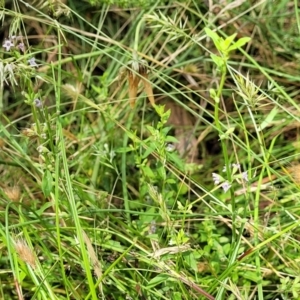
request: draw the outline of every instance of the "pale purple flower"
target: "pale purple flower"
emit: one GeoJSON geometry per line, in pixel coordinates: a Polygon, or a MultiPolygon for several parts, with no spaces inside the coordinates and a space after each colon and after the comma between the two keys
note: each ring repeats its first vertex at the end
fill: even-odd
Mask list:
{"type": "Polygon", "coordinates": [[[233,163],[232,165],[233,169],[234,167],[238,169],[240,168],[240,164],[238,163],[233,163]]]}
{"type": "Polygon", "coordinates": [[[18,47],[18,48],[21,52],[25,52],[25,46],[23,42],[21,43],[19,43],[17,47],[18,47]]]}
{"type": "MultiPolygon", "coordinates": [[[[233,168],[240,169],[240,164],[238,163],[234,163],[228,166],[231,166],[233,168]]],[[[224,166],[222,172],[226,172],[227,169],[226,166],[224,166]]]]}
{"type": "Polygon", "coordinates": [[[247,182],[249,181],[247,171],[246,171],[242,173],[242,179],[247,182]]]}
{"type": "Polygon", "coordinates": [[[42,107],[42,101],[39,99],[37,98],[33,100],[33,103],[35,107],[40,108],[42,107]]]}
{"type": "Polygon", "coordinates": [[[28,60],[29,65],[33,67],[38,67],[38,65],[35,61],[35,59],[33,56],[32,58],[28,60]]]}
{"type": "Polygon", "coordinates": [[[224,181],[226,182],[223,182],[221,186],[223,189],[225,193],[230,189],[231,185],[228,181],[224,181]]]}
{"type": "Polygon", "coordinates": [[[46,148],[43,146],[41,145],[37,147],[37,151],[40,153],[46,152],[45,151],[46,148]]]}
{"type": "Polygon", "coordinates": [[[175,146],[173,144],[169,143],[168,145],[167,143],[166,150],[167,152],[171,152],[175,150],[175,146]]]}
{"type": "Polygon", "coordinates": [[[37,151],[41,154],[45,154],[50,152],[45,146],[41,145],[37,147],[37,151]]]}
{"type": "Polygon", "coordinates": [[[220,183],[221,179],[220,175],[216,174],[217,173],[212,173],[212,177],[215,185],[218,185],[220,183]]]}
{"type": "Polygon", "coordinates": [[[149,234],[155,234],[155,233],[157,229],[156,225],[156,221],[154,220],[152,220],[149,227],[149,234]]]}
{"type": "Polygon", "coordinates": [[[9,39],[6,39],[4,43],[3,42],[3,47],[4,47],[6,51],[10,51],[11,47],[15,47],[14,46],[13,42],[9,39]]]}

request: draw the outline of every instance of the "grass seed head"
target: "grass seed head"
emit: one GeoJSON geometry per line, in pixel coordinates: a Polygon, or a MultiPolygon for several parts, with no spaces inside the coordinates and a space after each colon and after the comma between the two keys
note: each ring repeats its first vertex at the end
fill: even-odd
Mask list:
{"type": "Polygon", "coordinates": [[[259,106],[262,101],[266,99],[264,95],[260,93],[260,86],[258,86],[250,79],[249,74],[249,72],[245,78],[241,75],[236,75],[235,77],[238,88],[236,91],[246,102],[249,106],[255,108],[253,107],[259,106]]]}
{"type": "Polygon", "coordinates": [[[148,98],[152,106],[156,105],[155,104],[155,101],[152,88],[151,84],[148,79],[148,74],[146,73],[142,73],[142,79],[144,86],[144,90],[147,95],[148,98]]]}
{"type": "Polygon", "coordinates": [[[289,169],[289,170],[292,177],[296,184],[300,185],[300,164],[298,164],[293,166],[289,169]]]}
{"type": "Polygon", "coordinates": [[[21,239],[18,239],[15,243],[15,249],[18,254],[19,258],[24,262],[29,265],[34,269],[36,268],[36,260],[34,252],[30,249],[25,240],[21,239]]]}
{"type": "Polygon", "coordinates": [[[8,187],[4,188],[4,192],[9,199],[13,202],[19,202],[21,197],[21,192],[19,187],[17,186],[13,186],[15,187],[8,187]]]}
{"type": "Polygon", "coordinates": [[[131,72],[128,72],[128,76],[129,90],[129,99],[130,105],[132,108],[134,107],[137,95],[138,87],[140,81],[140,77],[136,76],[131,72]]]}
{"type": "Polygon", "coordinates": [[[38,135],[38,133],[34,130],[30,128],[26,128],[21,131],[21,135],[23,135],[23,136],[31,138],[39,136],[38,135]]]}

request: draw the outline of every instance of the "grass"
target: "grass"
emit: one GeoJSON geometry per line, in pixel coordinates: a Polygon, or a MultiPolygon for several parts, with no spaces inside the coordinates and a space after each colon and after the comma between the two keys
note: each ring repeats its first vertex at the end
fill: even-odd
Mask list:
{"type": "Polygon", "coordinates": [[[299,240],[299,187],[300,183],[299,146],[299,47],[300,26],[297,1],[223,1],[221,5],[196,1],[109,1],[37,1],[30,3],[21,0],[4,2],[0,16],[3,23],[0,68],[0,155],[1,183],[0,222],[1,246],[0,299],[127,299],[300,299],[299,240]]]}

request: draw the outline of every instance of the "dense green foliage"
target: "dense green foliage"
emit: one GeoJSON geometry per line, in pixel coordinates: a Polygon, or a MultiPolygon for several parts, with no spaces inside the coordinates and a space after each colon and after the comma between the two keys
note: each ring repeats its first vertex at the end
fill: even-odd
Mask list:
{"type": "Polygon", "coordinates": [[[142,1],[53,0],[28,2],[16,1],[1,1],[2,45],[0,53],[0,166],[1,176],[0,201],[1,268],[0,277],[0,299],[203,299],[300,299],[299,240],[299,197],[300,193],[299,134],[300,99],[298,93],[299,72],[300,22],[297,1],[142,1]]]}

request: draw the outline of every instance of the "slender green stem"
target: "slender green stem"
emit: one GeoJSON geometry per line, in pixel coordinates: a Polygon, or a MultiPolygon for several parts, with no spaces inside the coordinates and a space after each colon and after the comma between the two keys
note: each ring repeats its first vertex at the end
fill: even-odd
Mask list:
{"type": "MultiPolygon", "coordinates": [[[[127,156],[125,151],[122,155],[122,163],[121,167],[122,177],[122,187],[124,200],[124,204],[128,223],[130,223],[131,219],[129,211],[130,211],[130,207],[129,203],[127,187],[126,160],[127,156]]],[[[141,18],[136,27],[135,36],[133,57],[133,61],[137,61],[138,59],[137,55],[139,40],[139,33],[141,29],[142,23],[144,22],[143,18],[141,18]]],[[[131,125],[135,111],[135,109],[134,109],[130,112],[126,125],[126,130],[130,130],[131,125]]],[[[124,135],[123,144],[123,148],[127,147],[128,139],[128,135],[126,134],[124,135]]]]}
{"type": "MultiPolygon", "coordinates": [[[[228,181],[231,182],[231,173],[229,165],[229,159],[226,141],[228,140],[220,138],[221,143],[222,151],[224,157],[228,181]]],[[[231,200],[232,212],[232,242],[234,243],[236,240],[236,232],[235,221],[236,217],[234,195],[234,194],[231,188],[230,190],[231,196],[232,202],[231,200]]],[[[226,62],[227,62],[225,57],[224,60],[224,64],[221,71],[221,78],[219,87],[217,93],[217,99],[220,99],[222,93],[226,78],[227,72],[226,62]]],[[[215,106],[215,110],[214,114],[216,126],[218,130],[218,131],[221,135],[222,131],[221,124],[219,120],[219,101],[216,101],[215,106]]]]}
{"type": "MultiPolygon", "coordinates": [[[[51,198],[53,199],[55,212],[56,236],[57,243],[57,247],[60,259],[59,263],[62,276],[62,280],[66,285],[67,281],[64,264],[60,227],[61,229],[60,219],[61,217],[60,204],[59,200],[61,197],[59,185],[59,179],[61,175],[61,162],[58,155],[56,155],[55,162],[55,168],[54,172],[55,176],[54,185],[54,193],[55,194],[51,193],[51,198]]],[[[58,153],[58,151],[54,151],[54,147],[52,134],[50,120],[47,108],[46,106],[44,111],[48,129],[50,142],[50,146],[53,153],[58,153]]],[[[53,64],[52,66],[53,80],[57,79],[58,86],[61,86],[61,64],[58,64],[57,68],[58,70],[57,74],[57,78],[55,78],[55,74],[53,64]]],[[[58,34],[57,32],[59,42],[58,45],[58,61],[60,62],[62,58],[61,52],[62,48],[60,34],[58,29],[58,34]]],[[[56,89],[55,85],[56,105],[56,109],[58,112],[60,105],[60,89],[56,89]]],[[[56,136],[59,136],[59,130],[57,126],[56,131],[56,136]]],[[[66,293],[68,300],[69,298],[68,293],[66,293]]]]}
{"type": "MultiPolygon", "coordinates": [[[[57,153],[60,154],[56,156],[56,160],[60,156],[62,160],[62,164],[64,172],[66,190],[66,194],[68,198],[72,216],[73,221],[75,225],[76,231],[76,237],[78,241],[82,259],[82,263],[85,270],[89,289],[90,289],[93,300],[98,298],[96,293],[96,289],[93,281],[93,277],[91,271],[91,267],[83,236],[83,228],[82,228],[76,205],[75,197],[73,191],[73,187],[70,176],[68,163],[66,151],[66,147],[62,130],[62,121],[58,116],[57,126],[57,140],[60,142],[57,142],[57,153]]],[[[59,117],[60,111],[60,88],[56,90],[56,108],[57,114],[59,117]]],[[[59,214],[58,204],[58,198],[54,198],[56,199],[56,224],[57,228],[61,227],[60,226],[58,212],[59,214]]],[[[58,64],[57,76],[58,86],[61,86],[61,64],[58,64]]],[[[56,180],[60,182],[60,178],[56,172],[56,180]]],[[[58,36],[60,37],[60,28],[58,23],[58,36]]],[[[59,51],[59,61],[61,58],[61,51],[59,51]]],[[[57,230],[58,237],[60,233],[59,229],[57,230]]],[[[58,192],[56,189],[56,196],[58,196],[58,192]]],[[[60,249],[60,245],[58,248],[60,249]]]]}
{"type": "MultiPolygon", "coordinates": [[[[219,120],[219,105],[220,101],[219,100],[221,97],[225,82],[227,73],[227,67],[226,63],[227,61],[224,56],[224,62],[223,66],[221,70],[221,78],[216,97],[214,116],[215,118],[216,127],[219,133],[222,134],[222,129],[221,124],[219,120]]],[[[238,245],[236,244],[237,240],[236,232],[236,228],[235,224],[236,216],[234,196],[232,189],[230,189],[231,196],[232,202],[231,200],[232,218],[232,250],[229,265],[234,263],[237,253],[238,245]]],[[[222,150],[226,168],[227,181],[231,182],[231,172],[229,164],[229,159],[226,141],[227,139],[220,138],[222,150]]],[[[224,286],[227,280],[226,277],[223,282],[223,285],[219,291],[216,299],[223,299],[224,291],[224,286]]]]}
{"type": "MultiPolygon", "coordinates": [[[[125,207],[127,220],[130,225],[131,219],[130,212],[130,208],[128,196],[127,185],[127,172],[126,174],[127,166],[127,155],[125,151],[124,153],[122,153],[121,171],[122,175],[122,186],[124,201],[124,205],[125,207]]],[[[126,125],[126,128],[129,132],[133,118],[135,111],[136,110],[132,110],[129,115],[126,125]]],[[[123,146],[124,148],[127,147],[128,139],[128,134],[125,133],[123,140],[123,146]]]]}

